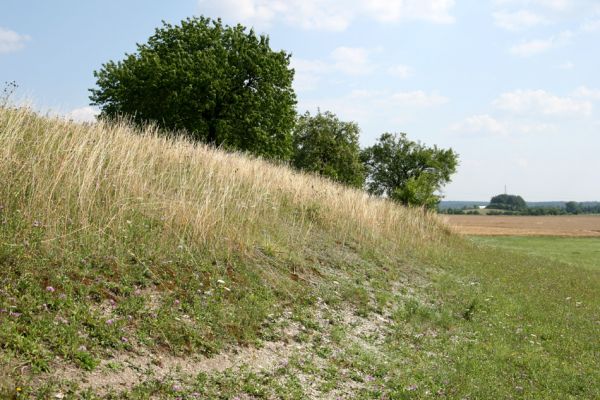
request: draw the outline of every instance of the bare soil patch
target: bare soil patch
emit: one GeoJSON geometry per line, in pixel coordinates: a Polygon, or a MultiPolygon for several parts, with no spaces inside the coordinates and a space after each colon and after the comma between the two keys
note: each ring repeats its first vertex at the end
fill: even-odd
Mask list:
{"type": "Polygon", "coordinates": [[[442,217],[454,230],[462,234],[469,235],[526,236],[558,236],[581,237],[600,237],[600,215],[570,216],[504,216],[448,215],[442,217]]]}

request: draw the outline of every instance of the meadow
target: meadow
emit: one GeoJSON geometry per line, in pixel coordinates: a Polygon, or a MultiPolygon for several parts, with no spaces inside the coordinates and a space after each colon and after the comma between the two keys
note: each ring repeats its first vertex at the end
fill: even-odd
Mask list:
{"type": "Polygon", "coordinates": [[[277,399],[548,398],[600,398],[600,268],[582,268],[575,258],[563,261],[477,243],[455,233],[437,215],[410,208],[243,154],[228,153],[173,137],[150,127],[141,132],[123,123],[80,124],[42,117],[28,110],[3,107],[0,112],[0,398],[142,399],[159,398],[277,399]]]}

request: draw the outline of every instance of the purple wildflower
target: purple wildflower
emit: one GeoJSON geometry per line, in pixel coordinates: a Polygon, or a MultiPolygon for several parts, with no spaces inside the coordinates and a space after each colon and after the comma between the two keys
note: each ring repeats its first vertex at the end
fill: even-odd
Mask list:
{"type": "Polygon", "coordinates": [[[112,319],[110,319],[106,321],[107,326],[108,325],[112,325],[114,322],[114,320],[112,319]]]}
{"type": "Polygon", "coordinates": [[[55,292],[55,288],[51,286],[47,286],[46,289],[46,291],[51,292],[55,292]]]}

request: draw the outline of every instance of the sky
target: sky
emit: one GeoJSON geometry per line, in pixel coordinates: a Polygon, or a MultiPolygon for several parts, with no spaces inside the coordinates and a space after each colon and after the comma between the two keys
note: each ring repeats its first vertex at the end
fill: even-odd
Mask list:
{"type": "Polygon", "coordinates": [[[446,200],[486,200],[508,188],[508,192],[521,195],[528,201],[561,200],[600,200],[600,0],[174,0],[168,1],[147,0],[2,0],[0,4],[0,90],[4,82],[15,81],[19,86],[13,98],[29,102],[41,112],[64,115],[77,120],[92,120],[97,110],[89,106],[88,89],[95,87],[93,72],[110,60],[119,60],[136,51],[136,43],[144,43],[163,20],[173,24],[192,16],[220,17],[228,24],[241,23],[269,36],[272,48],[292,53],[299,112],[332,111],[344,120],[357,122],[361,129],[361,146],[370,146],[383,132],[405,132],[413,140],[455,150],[460,156],[460,165],[453,181],[443,189],[446,200]]]}

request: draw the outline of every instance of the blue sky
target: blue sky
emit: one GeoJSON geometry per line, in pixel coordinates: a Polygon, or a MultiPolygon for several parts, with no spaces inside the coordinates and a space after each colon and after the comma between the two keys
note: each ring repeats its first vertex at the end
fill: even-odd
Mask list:
{"type": "Polygon", "coordinates": [[[84,120],[93,118],[94,110],[89,107],[88,91],[95,83],[92,72],[108,60],[122,59],[125,52],[134,52],[136,42],[145,42],[162,20],[175,23],[191,15],[221,17],[228,23],[240,22],[270,36],[272,47],[292,52],[299,111],[331,110],[343,119],[357,121],[362,129],[361,144],[370,146],[382,132],[407,132],[410,138],[455,149],[460,155],[461,164],[453,182],[444,189],[447,200],[485,200],[504,190],[522,195],[526,200],[600,200],[600,0],[203,0],[145,1],[3,0],[0,6],[0,83],[14,80],[20,85],[16,97],[32,101],[36,108],[84,120]]]}

